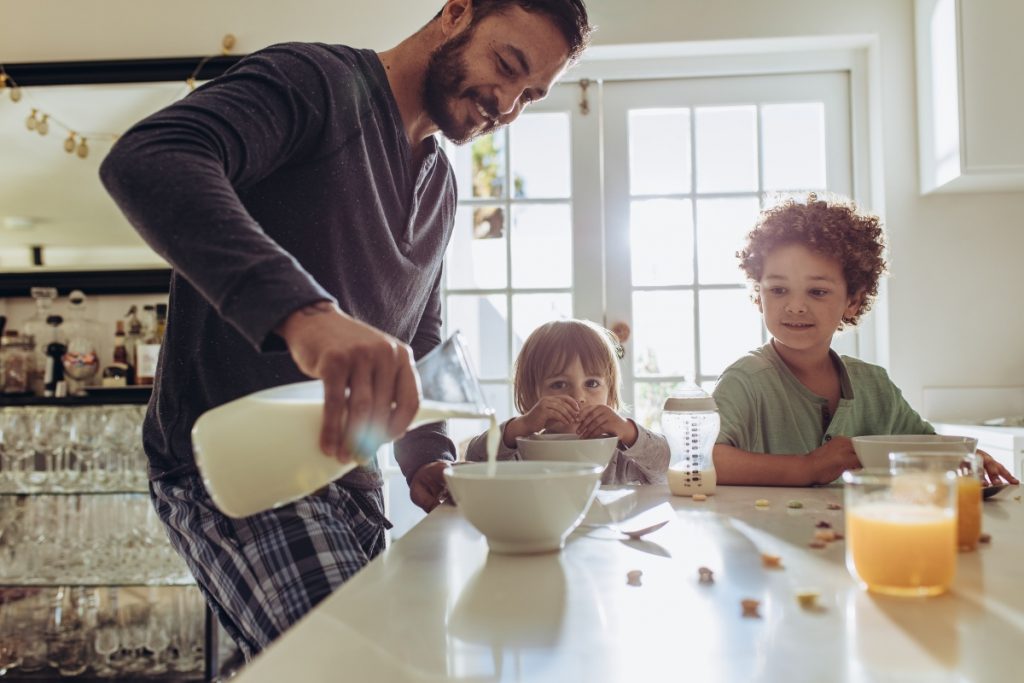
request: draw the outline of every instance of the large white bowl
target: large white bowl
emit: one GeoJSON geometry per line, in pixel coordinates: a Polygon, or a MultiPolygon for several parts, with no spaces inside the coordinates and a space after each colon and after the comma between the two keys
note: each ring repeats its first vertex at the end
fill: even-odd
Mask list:
{"type": "Polygon", "coordinates": [[[616,436],[582,439],[573,434],[536,434],[517,438],[518,451],[523,460],[536,461],[578,462],[599,465],[603,468],[607,467],[615,452],[619,440],[616,436]]]}
{"type": "Polygon", "coordinates": [[[973,453],[977,444],[976,438],[947,435],[866,435],[852,438],[853,447],[864,469],[889,469],[889,454],[896,452],[918,452],[929,451],[954,454],[963,453],[973,453]]]}
{"type": "Polygon", "coordinates": [[[504,461],[497,462],[494,476],[488,476],[488,463],[470,463],[447,469],[444,474],[449,492],[467,520],[486,537],[490,550],[499,553],[518,554],[557,551],[563,547],[566,538],[583,518],[598,488],[603,467],[586,463],[504,461]]]}

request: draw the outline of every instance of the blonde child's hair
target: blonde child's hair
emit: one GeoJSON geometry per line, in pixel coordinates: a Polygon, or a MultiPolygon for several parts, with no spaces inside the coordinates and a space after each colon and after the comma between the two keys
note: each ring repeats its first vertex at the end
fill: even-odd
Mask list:
{"type": "Polygon", "coordinates": [[[528,336],[515,362],[514,377],[514,393],[516,409],[522,414],[527,413],[540,399],[543,379],[560,374],[578,357],[586,374],[606,378],[608,389],[608,405],[616,411],[620,405],[620,374],[618,360],[622,353],[622,348],[612,332],[588,320],[568,319],[549,322],[540,326],[528,336]]]}

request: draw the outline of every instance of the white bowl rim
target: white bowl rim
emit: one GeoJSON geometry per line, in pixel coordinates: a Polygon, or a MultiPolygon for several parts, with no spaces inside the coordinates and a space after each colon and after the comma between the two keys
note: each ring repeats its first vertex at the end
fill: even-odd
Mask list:
{"type": "Polygon", "coordinates": [[[541,443],[554,443],[570,442],[575,443],[579,442],[594,443],[602,443],[611,440],[619,441],[617,436],[605,436],[590,438],[581,438],[577,435],[573,434],[554,433],[550,434],[535,434],[517,437],[516,441],[529,441],[541,443]]]}
{"type": "Polygon", "coordinates": [[[893,441],[891,442],[910,443],[954,443],[974,440],[974,437],[951,435],[927,434],[900,434],[896,435],[864,435],[852,437],[854,441],[858,440],[872,443],[893,441]]]}
{"type": "Polygon", "coordinates": [[[497,467],[495,476],[489,475],[487,471],[489,463],[485,461],[468,463],[446,469],[444,473],[444,477],[472,480],[533,480],[557,478],[572,478],[584,475],[599,475],[604,471],[605,467],[584,462],[568,461],[526,461],[506,460],[495,463],[497,467]],[[541,468],[554,468],[547,470],[541,468]]]}

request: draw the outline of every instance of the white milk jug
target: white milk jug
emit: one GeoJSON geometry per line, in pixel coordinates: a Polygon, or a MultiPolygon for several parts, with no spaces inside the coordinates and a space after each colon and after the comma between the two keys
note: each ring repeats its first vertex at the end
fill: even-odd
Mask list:
{"type": "MultiPolygon", "coordinates": [[[[292,502],[313,492],[344,475],[359,464],[354,461],[343,464],[323,453],[318,445],[323,413],[323,384],[319,379],[266,389],[240,398],[212,409],[200,416],[192,430],[192,439],[197,468],[213,501],[222,512],[231,517],[243,517],[292,502]]],[[[423,396],[410,428],[450,418],[487,418],[494,422],[493,411],[487,406],[478,383],[470,368],[463,345],[457,333],[417,362],[423,396]]]]}
{"type": "Polygon", "coordinates": [[[672,495],[691,496],[695,494],[713,494],[716,486],[716,475],[713,462],[712,453],[720,428],[720,419],[714,399],[696,385],[689,384],[681,390],[675,392],[666,399],[661,419],[662,430],[669,444],[671,456],[668,472],[668,483],[672,495]]]}

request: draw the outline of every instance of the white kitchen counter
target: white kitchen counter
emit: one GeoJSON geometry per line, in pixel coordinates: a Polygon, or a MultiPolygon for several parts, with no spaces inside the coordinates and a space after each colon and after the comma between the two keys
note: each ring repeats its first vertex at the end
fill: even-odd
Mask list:
{"type": "Polygon", "coordinates": [[[452,506],[439,507],[269,648],[233,680],[238,683],[440,681],[618,682],[677,681],[948,681],[1020,680],[1024,637],[1024,507],[1013,487],[984,504],[984,528],[993,538],[977,552],[960,555],[953,593],[934,598],[895,598],[868,594],[856,586],[845,568],[843,540],[816,550],[808,546],[821,519],[843,532],[843,512],[825,509],[828,502],[842,503],[842,488],[802,489],[722,487],[704,503],[670,496],[666,487],[644,487],[641,508],[670,500],[677,519],[642,541],[621,541],[608,528],[576,530],[561,553],[533,556],[491,556],[481,535],[452,506]],[[801,608],[794,594],[805,587],[821,591],[819,610],[801,608]],[[743,618],[740,603],[745,597],[761,600],[760,618],[743,618]],[[780,555],[783,569],[764,568],[761,553],[780,555]],[[698,566],[714,570],[714,584],[699,583],[698,566]],[[642,570],[642,586],[627,585],[627,571],[642,570]],[[766,510],[753,506],[760,497],[772,502],[766,510]],[[786,507],[793,498],[803,502],[800,510],[786,507]]]}

